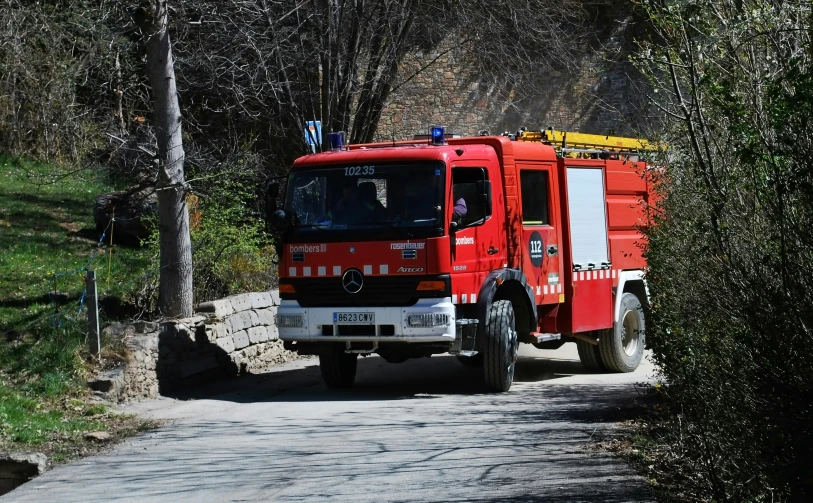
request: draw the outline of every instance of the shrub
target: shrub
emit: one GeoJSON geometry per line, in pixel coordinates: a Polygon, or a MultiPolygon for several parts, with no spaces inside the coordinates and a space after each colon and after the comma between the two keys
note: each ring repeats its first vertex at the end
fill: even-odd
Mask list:
{"type": "Polygon", "coordinates": [[[669,1],[648,3],[657,41],[644,50],[645,69],[662,97],[657,105],[667,113],[661,133],[670,150],[654,159],[664,169],[659,187],[662,214],[648,231],[648,272],[652,318],[647,339],[680,419],[671,425],[683,428],[671,438],[680,439],[680,448],[696,455],[709,496],[718,501],[808,501],[813,495],[813,475],[808,458],[813,449],[813,276],[813,105],[813,80],[811,76],[810,5],[806,2],[771,3],[722,1],[669,1]]]}

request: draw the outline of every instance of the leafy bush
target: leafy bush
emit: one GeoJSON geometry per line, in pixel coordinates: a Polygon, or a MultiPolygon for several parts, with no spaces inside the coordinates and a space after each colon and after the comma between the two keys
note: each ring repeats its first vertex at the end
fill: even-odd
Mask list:
{"type": "Polygon", "coordinates": [[[276,269],[274,262],[275,255],[274,248],[266,243],[267,239],[263,231],[261,222],[242,222],[244,208],[213,206],[204,209],[197,229],[192,231],[193,260],[194,268],[194,296],[197,303],[215,299],[241,292],[269,290],[273,285],[276,269]]]}
{"type": "MultiPolygon", "coordinates": [[[[269,290],[276,285],[276,253],[269,236],[265,231],[265,221],[261,212],[262,200],[258,195],[258,181],[262,176],[262,164],[259,156],[241,152],[220,163],[202,152],[195,152],[195,158],[207,161],[190,163],[188,178],[193,180],[193,191],[187,195],[187,207],[190,214],[190,229],[192,245],[194,300],[196,304],[238,293],[269,290]]],[[[152,266],[133,287],[129,302],[145,313],[154,313],[157,308],[159,261],[158,230],[145,244],[151,252],[152,266]]]]}
{"type": "Polygon", "coordinates": [[[680,420],[670,424],[681,430],[672,436],[680,450],[697,457],[708,496],[718,501],[809,501],[813,496],[813,475],[808,458],[813,449],[813,205],[813,79],[811,75],[810,2],[666,1],[646,3],[656,30],[655,43],[644,48],[645,68],[660,96],[656,103],[666,116],[661,133],[670,150],[657,156],[654,164],[661,166],[661,215],[648,231],[648,259],[652,314],[648,341],[680,420]]]}

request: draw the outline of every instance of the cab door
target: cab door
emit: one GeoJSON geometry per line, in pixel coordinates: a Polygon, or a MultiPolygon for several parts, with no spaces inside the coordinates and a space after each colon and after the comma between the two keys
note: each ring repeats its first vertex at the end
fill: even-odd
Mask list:
{"type": "Polygon", "coordinates": [[[448,201],[450,222],[455,222],[450,227],[451,268],[454,276],[453,285],[453,296],[462,304],[475,303],[481,285],[490,271],[506,266],[507,254],[504,215],[501,209],[504,205],[502,187],[499,176],[499,168],[494,161],[464,161],[453,164],[451,188],[448,201]],[[454,214],[455,207],[461,200],[465,203],[466,213],[461,216],[454,214]]]}
{"type": "Polygon", "coordinates": [[[560,303],[563,299],[563,264],[560,259],[561,239],[561,231],[558,227],[559,215],[558,191],[554,190],[556,172],[553,164],[545,163],[527,163],[516,163],[519,174],[522,223],[523,255],[523,272],[534,291],[537,305],[560,303]]]}

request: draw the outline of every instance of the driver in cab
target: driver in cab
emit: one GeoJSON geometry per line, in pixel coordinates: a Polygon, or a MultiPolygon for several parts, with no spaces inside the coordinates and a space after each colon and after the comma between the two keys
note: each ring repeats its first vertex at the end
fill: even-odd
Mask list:
{"type": "Polygon", "coordinates": [[[378,221],[386,218],[386,210],[377,198],[377,190],[374,182],[363,182],[358,184],[354,180],[345,182],[342,191],[342,196],[333,211],[329,212],[329,216],[335,223],[351,225],[378,221]]]}

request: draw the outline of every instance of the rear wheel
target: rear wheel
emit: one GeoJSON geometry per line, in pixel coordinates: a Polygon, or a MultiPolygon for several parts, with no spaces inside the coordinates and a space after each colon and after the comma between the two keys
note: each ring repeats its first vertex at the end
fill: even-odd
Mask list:
{"type": "Polygon", "coordinates": [[[639,300],[634,294],[627,292],[622,295],[618,322],[614,324],[614,329],[602,332],[598,345],[602,363],[609,370],[615,372],[632,372],[637,368],[642,359],[645,342],[645,319],[643,309],[639,300]]]}
{"type": "Polygon", "coordinates": [[[598,372],[606,370],[601,361],[600,351],[598,346],[582,340],[576,340],[577,349],[580,360],[587,370],[594,372],[598,372]]]}
{"type": "Polygon", "coordinates": [[[320,367],[321,374],[326,387],[335,389],[340,388],[348,388],[352,386],[354,382],[357,368],[357,354],[350,353],[350,354],[344,352],[345,349],[343,345],[337,345],[328,352],[319,355],[320,367]]]}
{"type": "Polygon", "coordinates": [[[509,300],[498,300],[491,305],[488,314],[483,343],[481,347],[484,363],[484,375],[486,388],[490,391],[503,392],[508,391],[513,381],[518,349],[518,339],[515,327],[515,319],[513,307],[509,300]]]}

